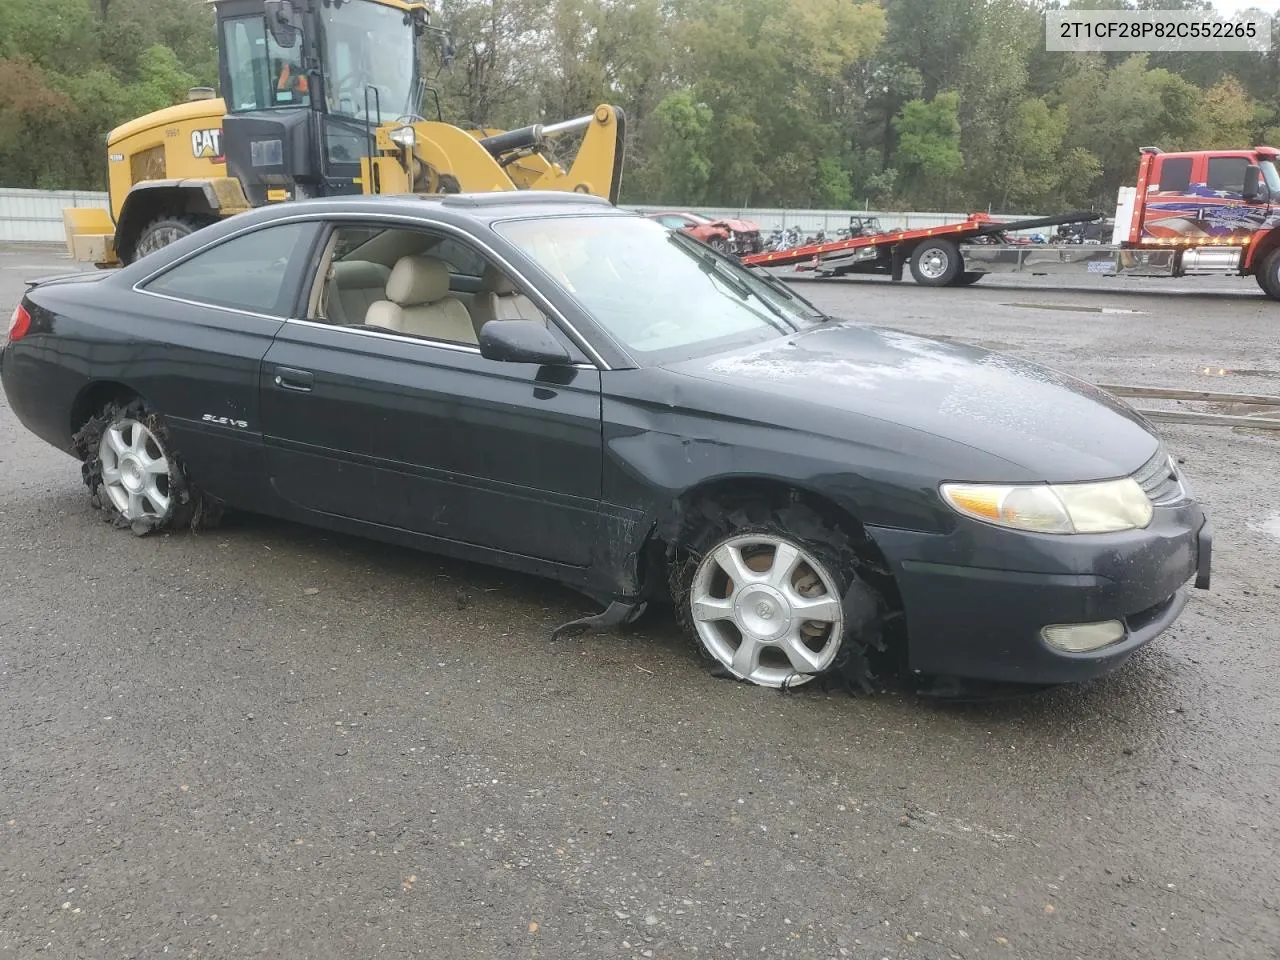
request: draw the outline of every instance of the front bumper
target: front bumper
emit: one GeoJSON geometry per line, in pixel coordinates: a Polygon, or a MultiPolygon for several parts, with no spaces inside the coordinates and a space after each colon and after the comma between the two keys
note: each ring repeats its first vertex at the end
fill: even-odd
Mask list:
{"type": "Polygon", "coordinates": [[[867,529],[893,567],[906,614],[909,669],[920,675],[1047,685],[1081,681],[1110,673],[1171,626],[1184,610],[1190,586],[1209,589],[1213,528],[1198,505],[1192,503],[1173,508],[1159,508],[1147,529],[1103,536],[1058,536],[1020,533],[966,520],[950,535],[934,535],[884,528],[867,529]],[[1127,628],[1123,640],[1089,653],[1067,653],[1049,645],[1040,634],[1045,625],[1121,620],[1127,628]]]}

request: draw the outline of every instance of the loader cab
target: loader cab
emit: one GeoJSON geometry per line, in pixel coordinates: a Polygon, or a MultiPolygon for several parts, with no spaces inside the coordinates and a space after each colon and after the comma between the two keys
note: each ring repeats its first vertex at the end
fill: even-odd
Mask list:
{"type": "Polygon", "coordinates": [[[1280,174],[1277,170],[1277,151],[1260,147],[1250,150],[1230,150],[1164,153],[1153,147],[1144,150],[1150,163],[1143,200],[1141,240],[1170,243],[1234,243],[1250,236],[1264,224],[1271,206],[1280,205],[1280,174]]]}
{"type": "Polygon", "coordinates": [[[225,110],[221,145],[229,173],[240,181],[251,206],[290,199],[360,193],[360,159],[376,151],[372,132],[380,125],[417,112],[420,93],[417,50],[426,15],[423,5],[402,0],[216,0],[221,80],[225,110]]]}

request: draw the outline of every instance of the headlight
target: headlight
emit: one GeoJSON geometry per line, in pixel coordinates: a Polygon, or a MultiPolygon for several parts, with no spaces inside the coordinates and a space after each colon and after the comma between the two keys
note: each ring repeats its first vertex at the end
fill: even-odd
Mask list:
{"type": "Polygon", "coordinates": [[[412,126],[402,126],[391,131],[388,136],[391,141],[402,147],[413,147],[416,143],[416,129],[412,126]]]}
{"type": "Polygon", "coordinates": [[[943,499],[957,512],[979,520],[1010,528],[1056,534],[1115,532],[1143,528],[1151,521],[1153,510],[1151,502],[1137,482],[1130,478],[1109,481],[1065,484],[1003,485],[944,483],[940,489],[943,499]]]}

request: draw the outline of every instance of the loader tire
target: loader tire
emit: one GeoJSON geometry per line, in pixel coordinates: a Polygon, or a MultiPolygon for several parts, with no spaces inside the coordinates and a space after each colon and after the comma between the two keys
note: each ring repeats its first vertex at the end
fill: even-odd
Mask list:
{"type": "Polygon", "coordinates": [[[149,222],[140,233],[134,247],[130,262],[136,261],[142,257],[184,237],[213,222],[211,218],[188,215],[163,215],[149,222]]]}
{"type": "Polygon", "coordinates": [[[913,278],[920,285],[936,287],[950,285],[963,273],[963,258],[958,245],[949,239],[930,239],[922,242],[913,249],[910,256],[910,267],[913,278]]]}

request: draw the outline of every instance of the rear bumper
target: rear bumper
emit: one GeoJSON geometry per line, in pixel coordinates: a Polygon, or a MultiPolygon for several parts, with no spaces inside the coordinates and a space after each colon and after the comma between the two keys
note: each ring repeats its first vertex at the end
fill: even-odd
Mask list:
{"type": "Polygon", "coordinates": [[[22,426],[44,441],[66,452],[71,453],[70,414],[70,398],[75,397],[83,385],[84,379],[44,357],[41,350],[30,345],[37,339],[34,334],[16,343],[5,343],[0,349],[0,386],[11,411],[22,426]]]}
{"type": "Polygon", "coordinates": [[[1213,527],[1195,503],[1176,508],[1160,508],[1147,530],[1105,536],[1057,537],[1014,533],[971,522],[947,537],[884,529],[868,529],[893,566],[906,611],[909,668],[916,674],[1004,682],[1056,684],[1082,681],[1110,673],[1170,627],[1183,612],[1191,587],[1209,589],[1213,527]],[[1120,641],[1089,653],[1070,653],[1049,645],[1040,632],[1047,625],[1092,623],[1112,620],[1123,621],[1126,633],[1120,641]],[[980,563],[960,563],[966,553],[980,563]]]}

